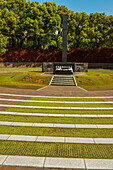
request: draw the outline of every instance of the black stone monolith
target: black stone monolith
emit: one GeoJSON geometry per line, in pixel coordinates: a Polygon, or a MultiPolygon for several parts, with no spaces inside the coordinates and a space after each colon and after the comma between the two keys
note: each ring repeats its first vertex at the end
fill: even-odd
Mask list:
{"type": "Polygon", "coordinates": [[[67,62],[67,25],[68,15],[66,14],[67,15],[63,15],[63,45],[62,58],[62,62],[67,62]]]}

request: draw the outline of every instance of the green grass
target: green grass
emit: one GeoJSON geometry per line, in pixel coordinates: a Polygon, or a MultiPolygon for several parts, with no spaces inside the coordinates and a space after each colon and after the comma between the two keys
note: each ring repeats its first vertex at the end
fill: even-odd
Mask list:
{"type": "Polygon", "coordinates": [[[96,128],[92,129],[86,128],[84,129],[80,128],[74,129],[76,128],[66,128],[50,127],[29,127],[13,126],[9,126],[1,125],[0,128],[0,134],[4,134],[17,135],[23,135],[40,136],[50,136],[67,137],[77,137],[94,138],[113,138],[113,130],[111,129],[94,129],[96,128]]]}
{"type": "Polygon", "coordinates": [[[26,73],[16,74],[4,75],[0,75],[0,86],[3,87],[21,88],[28,89],[37,89],[48,85],[51,79],[51,76],[45,75],[41,75],[41,72],[24,72],[26,73]]]}
{"type": "Polygon", "coordinates": [[[109,145],[99,144],[101,145],[93,144],[71,144],[53,143],[46,143],[28,142],[10,141],[0,141],[0,154],[3,155],[13,155],[30,156],[34,156],[59,157],[81,158],[104,159],[112,159],[113,157],[113,145],[109,145]]]}
{"type": "Polygon", "coordinates": [[[101,73],[113,73],[113,69],[88,69],[88,72],[95,72],[98,73],[96,72],[101,73]]]}
{"type": "Polygon", "coordinates": [[[84,75],[80,75],[76,76],[75,77],[77,81],[78,86],[82,87],[90,91],[90,90],[92,91],[96,91],[94,90],[98,91],[101,90],[99,91],[104,90],[113,90],[113,75],[110,75],[106,73],[107,74],[101,72],[97,70],[93,71],[95,70],[88,70],[89,72],[84,75]]]}
{"type": "Polygon", "coordinates": [[[54,123],[69,124],[113,124],[113,118],[88,118],[90,117],[86,118],[80,118],[76,117],[78,118],[62,117],[45,117],[41,116],[43,117],[39,116],[28,116],[12,115],[0,115],[0,121],[7,121],[22,122],[40,123],[54,123]]]}
{"type": "MultiPolygon", "coordinates": [[[[21,88],[28,89],[37,89],[44,86],[48,85],[51,79],[52,75],[42,75],[41,70],[41,68],[1,68],[0,71],[0,73],[5,73],[12,72],[12,75],[0,75],[0,86],[5,87],[21,88]],[[14,74],[14,72],[25,72],[21,74],[14,74]]],[[[106,90],[113,90],[113,75],[109,75],[108,73],[112,73],[113,71],[113,70],[102,70],[96,69],[98,70],[90,69],[88,73],[79,75],[79,74],[75,76],[78,86],[82,87],[88,90],[95,90],[99,91],[106,90]]],[[[73,100],[74,99],[70,100],[73,101],[73,100]]],[[[61,98],[60,100],[62,100],[61,98]]]]}
{"type": "Polygon", "coordinates": [[[105,103],[106,104],[102,103],[98,104],[99,103],[44,103],[40,102],[42,103],[38,102],[37,103],[35,102],[21,102],[17,105],[26,106],[39,106],[54,107],[113,107],[113,104],[105,103]]]}
{"type": "Polygon", "coordinates": [[[42,70],[42,68],[40,67],[33,68],[27,67],[29,68],[0,68],[0,73],[8,73],[21,72],[32,72],[30,71],[35,72],[41,72],[42,70]]]}
{"type": "Polygon", "coordinates": [[[61,110],[55,109],[56,110],[50,109],[36,109],[22,108],[9,108],[4,111],[12,112],[16,112],[31,113],[43,113],[58,114],[99,114],[101,115],[108,114],[112,115],[113,114],[113,110],[86,110],[88,109],[84,110],[64,110],[66,109],[61,110]]]}
{"type": "Polygon", "coordinates": [[[98,98],[62,98],[48,97],[32,97],[27,100],[31,100],[44,101],[77,101],[86,102],[90,102],[95,101],[93,102],[100,101],[104,101],[102,99],[98,98]]]}

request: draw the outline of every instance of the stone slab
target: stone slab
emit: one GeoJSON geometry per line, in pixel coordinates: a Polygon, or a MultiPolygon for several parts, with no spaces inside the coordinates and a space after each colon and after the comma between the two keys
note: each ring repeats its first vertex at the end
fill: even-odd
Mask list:
{"type": "Polygon", "coordinates": [[[0,121],[0,125],[12,125],[13,122],[10,122],[0,121]]]}
{"type": "Polygon", "coordinates": [[[2,165],[4,161],[7,157],[7,155],[0,155],[0,165],[2,165]]]}
{"type": "Polygon", "coordinates": [[[36,141],[37,136],[32,136],[18,135],[12,135],[7,139],[10,140],[23,141],[36,141]]]}
{"type": "Polygon", "coordinates": [[[48,114],[48,116],[52,116],[57,117],[55,116],[60,117],[64,117],[66,115],[62,114],[48,114]]]}
{"type": "Polygon", "coordinates": [[[113,125],[97,125],[98,128],[113,128],[113,125]]]}
{"type": "Polygon", "coordinates": [[[65,114],[65,117],[81,117],[81,115],[79,114],[65,114]]]}
{"type": "Polygon", "coordinates": [[[98,117],[98,115],[81,115],[81,117],[98,117]]]}
{"type": "Polygon", "coordinates": [[[48,124],[50,123],[33,123],[33,126],[38,127],[53,127],[53,124],[52,123],[48,124]]]}
{"type": "Polygon", "coordinates": [[[113,117],[113,115],[98,115],[98,117],[113,117]]]}
{"type": "Polygon", "coordinates": [[[73,124],[54,124],[54,127],[58,127],[69,128],[75,128],[75,125],[73,124]]]}
{"type": "Polygon", "coordinates": [[[66,137],[66,143],[89,143],[93,144],[94,142],[93,138],[80,138],[70,137],[66,137]]]}
{"type": "Polygon", "coordinates": [[[12,125],[17,126],[33,126],[33,123],[27,123],[19,122],[16,122],[12,123],[12,125]]]}
{"type": "Polygon", "coordinates": [[[76,128],[97,128],[97,126],[93,124],[76,124],[76,128]]]}
{"type": "Polygon", "coordinates": [[[51,136],[53,137],[49,136],[38,136],[37,140],[35,141],[40,142],[62,142],[63,143],[65,138],[63,137],[55,137],[51,136]]]}
{"type": "Polygon", "coordinates": [[[113,138],[94,138],[95,143],[98,144],[113,144],[113,138]]]}
{"type": "Polygon", "coordinates": [[[113,170],[113,160],[107,159],[108,160],[104,159],[85,159],[85,161],[87,169],[103,170],[113,170]]]}
{"type": "Polygon", "coordinates": [[[0,134],[0,140],[7,140],[10,136],[11,135],[4,134],[0,134]]]}
{"type": "Polygon", "coordinates": [[[32,116],[48,116],[48,114],[44,113],[32,113],[32,116]]]}
{"type": "Polygon", "coordinates": [[[85,169],[84,160],[82,159],[68,158],[56,158],[50,157],[52,158],[46,158],[46,160],[44,166],[44,167],[53,168],[78,168],[85,169]]]}
{"type": "Polygon", "coordinates": [[[12,166],[27,166],[30,167],[28,166],[35,167],[43,167],[44,161],[45,158],[43,157],[35,157],[21,156],[8,156],[4,163],[3,164],[3,165],[12,166]]]}
{"type": "Polygon", "coordinates": [[[16,115],[24,115],[37,116],[53,116],[66,117],[113,117],[113,115],[91,115],[83,114],[85,115],[81,114],[55,114],[41,113],[28,113],[14,112],[8,112],[0,111],[0,114],[7,114],[11,115],[9,114],[16,115]]]}

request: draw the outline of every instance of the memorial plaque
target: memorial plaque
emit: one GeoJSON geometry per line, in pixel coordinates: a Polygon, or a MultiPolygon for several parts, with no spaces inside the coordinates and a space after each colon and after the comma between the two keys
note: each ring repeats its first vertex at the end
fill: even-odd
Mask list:
{"type": "Polygon", "coordinates": [[[74,69],[74,64],[69,64],[65,63],[59,64],[61,63],[57,64],[54,64],[54,74],[73,74],[73,73],[75,70],[74,71],[75,67],[74,69]]]}

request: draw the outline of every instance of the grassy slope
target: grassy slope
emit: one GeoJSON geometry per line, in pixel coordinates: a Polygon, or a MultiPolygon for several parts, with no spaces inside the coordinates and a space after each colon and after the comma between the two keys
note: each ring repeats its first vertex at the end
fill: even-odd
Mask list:
{"type": "MultiPolygon", "coordinates": [[[[49,84],[51,77],[51,75],[42,75],[41,71],[41,68],[5,68],[1,68],[0,71],[0,73],[5,73],[12,72],[13,74],[11,75],[0,75],[0,86],[7,87],[21,88],[32,89],[37,89],[41,87],[43,87],[49,84]],[[14,71],[15,72],[25,72],[17,75],[14,75],[14,71]]],[[[78,86],[82,87],[88,90],[113,90],[113,75],[109,75],[108,73],[113,73],[113,71],[112,70],[96,69],[89,69],[87,74],[79,74],[75,76],[78,86]]]]}
{"type": "Polygon", "coordinates": [[[113,75],[111,75],[107,74],[113,72],[110,70],[105,70],[104,72],[104,69],[100,70],[96,69],[95,70],[90,69],[89,68],[88,73],[85,74],[87,75],[81,75],[75,76],[75,77],[77,81],[78,86],[82,87],[88,90],[92,90],[90,91],[94,90],[94,91],[96,90],[98,91],[101,90],[99,91],[104,90],[113,90],[113,75]]]}
{"type": "Polygon", "coordinates": [[[51,76],[41,75],[41,72],[31,73],[33,72],[28,72],[26,73],[27,72],[16,75],[18,74],[3,75],[0,75],[0,86],[5,87],[23,88],[28,89],[37,89],[41,87],[43,87],[49,84],[50,80],[51,80],[51,76]]]}

